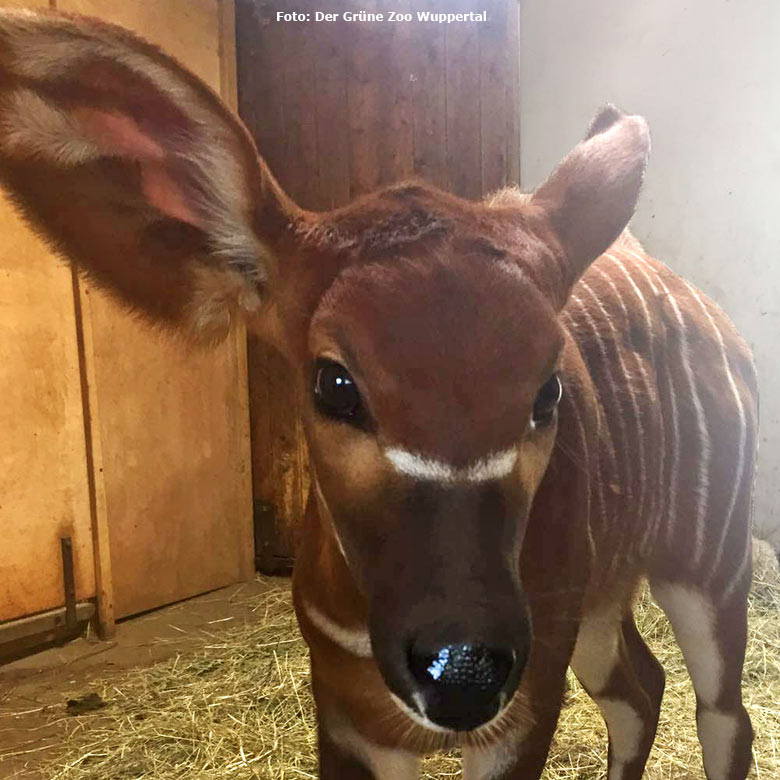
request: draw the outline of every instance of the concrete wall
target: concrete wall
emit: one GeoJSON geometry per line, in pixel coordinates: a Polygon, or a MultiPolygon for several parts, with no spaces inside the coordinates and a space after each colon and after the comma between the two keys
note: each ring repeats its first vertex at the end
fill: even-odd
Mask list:
{"type": "Polygon", "coordinates": [[[654,144],[644,193],[632,228],[650,252],[711,295],[729,314],[755,351],[761,388],[760,454],[754,516],[757,532],[780,546],[780,185],[780,2],[771,0],[521,0],[521,177],[523,189],[535,188],[557,161],[577,142],[599,105],[610,101],[648,118],[654,144]]]}

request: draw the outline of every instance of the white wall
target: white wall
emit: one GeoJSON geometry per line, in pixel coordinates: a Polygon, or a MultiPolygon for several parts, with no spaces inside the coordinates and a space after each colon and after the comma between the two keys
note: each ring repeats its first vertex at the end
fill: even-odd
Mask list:
{"type": "Polygon", "coordinates": [[[650,123],[653,145],[645,188],[632,228],[650,252],[703,289],[726,310],[755,351],[761,389],[759,470],[754,511],[757,532],[780,544],[780,0],[521,0],[521,109],[522,187],[530,190],[544,178],[554,164],[577,142],[600,105],[611,101],[631,112],[643,114],[650,123]]]}

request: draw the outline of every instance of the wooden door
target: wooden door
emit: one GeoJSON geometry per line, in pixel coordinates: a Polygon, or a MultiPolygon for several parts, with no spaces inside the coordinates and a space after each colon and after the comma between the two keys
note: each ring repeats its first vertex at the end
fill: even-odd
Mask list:
{"type": "MultiPolygon", "coordinates": [[[[476,198],[519,180],[519,85],[518,0],[372,0],[368,3],[347,0],[330,9],[318,0],[237,0],[239,111],[255,138],[259,149],[283,187],[303,207],[318,210],[335,208],[384,184],[417,176],[463,197],[476,198]],[[360,11],[385,12],[487,12],[487,21],[458,23],[314,21],[315,11],[360,11]],[[311,22],[277,22],[278,11],[308,12],[311,22]]],[[[281,537],[267,557],[284,559],[290,551],[283,531],[302,516],[308,485],[305,450],[298,416],[289,399],[290,376],[282,360],[250,337],[249,368],[254,496],[274,505],[281,537]]]]}
{"type": "MultiPolygon", "coordinates": [[[[182,342],[131,316],[99,291],[80,281],[80,293],[88,341],[93,439],[100,445],[104,502],[100,510],[106,515],[116,618],[133,614],[250,577],[254,574],[244,331],[235,332],[228,342],[215,349],[183,348],[182,342]]],[[[234,56],[232,4],[215,0],[57,0],[58,9],[94,15],[130,28],[165,49],[229,99],[233,85],[230,65],[234,56]]]]}
{"type": "MultiPolygon", "coordinates": [[[[76,314],[71,270],[63,262],[57,261],[39,239],[21,222],[5,197],[0,195],[0,384],[0,536],[0,621],[12,620],[64,605],[60,536],[70,536],[73,542],[77,599],[88,599],[95,595],[93,553],[76,314]]],[[[3,6],[36,7],[32,2],[2,2],[3,6]]],[[[48,2],[43,0],[36,5],[46,7],[48,2]]]]}

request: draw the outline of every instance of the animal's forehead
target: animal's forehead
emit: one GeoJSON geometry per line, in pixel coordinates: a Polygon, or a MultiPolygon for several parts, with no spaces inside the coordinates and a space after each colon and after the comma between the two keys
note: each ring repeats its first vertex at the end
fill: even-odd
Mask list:
{"type": "Polygon", "coordinates": [[[439,251],[434,256],[400,259],[354,267],[346,271],[326,295],[312,323],[312,348],[317,355],[333,351],[354,372],[385,439],[458,464],[513,444],[525,428],[529,404],[549,372],[561,342],[555,314],[518,265],[491,257],[465,256],[439,251]]]}

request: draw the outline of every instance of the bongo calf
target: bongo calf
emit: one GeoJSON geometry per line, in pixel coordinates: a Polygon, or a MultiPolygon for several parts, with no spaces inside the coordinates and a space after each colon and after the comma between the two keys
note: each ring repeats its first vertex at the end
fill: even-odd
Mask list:
{"type": "Polygon", "coordinates": [[[461,745],[467,780],[535,780],[540,776],[559,711],[568,664],[601,709],[609,731],[609,780],[639,780],[654,737],[665,673],[636,630],[631,603],[643,577],[671,621],[696,690],[698,731],[708,780],[743,780],[749,771],[752,731],[740,694],[751,567],[750,500],[756,445],[757,389],[750,352],[724,314],[711,301],[645,252],[626,230],[639,193],[650,142],[645,121],[608,106],[545,183],[529,196],[508,189],[483,202],[467,202],[421,183],[394,185],[328,214],[303,211],[284,194],[258,154],[245,128],[207,87],[169,56],[122,29],[83,17],[6,11],[0,12],[0,178],[24,216],[90,279],[148,318],[213,343],[239,319],[279,348],[293,365],[312,463],[312,492],[296,555],[293,601],[309,649],[318,714],[321,776],[327,780],[411,780],[424,752],[461,745]]]}

